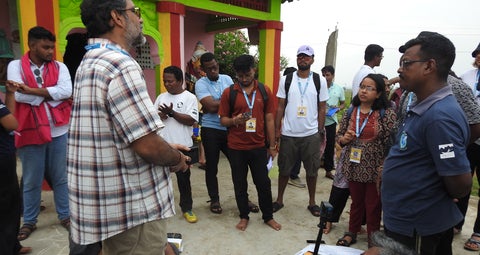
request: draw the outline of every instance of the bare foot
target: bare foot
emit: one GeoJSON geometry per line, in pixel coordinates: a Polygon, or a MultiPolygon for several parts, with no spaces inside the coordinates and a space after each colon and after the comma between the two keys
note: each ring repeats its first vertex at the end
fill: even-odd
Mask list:
{"type": "Polygon", "coordinates": [[[239,223],[236,226],[236,228],[242,231],[245,231],[247,227],[248,223],[248,220],[246,219],[241,219],[239,223]]]}
{"type": "Polygon", "coordinates": [[[331,230],[332,226],[332,222],[326,222],[325,229],[324,227],[323,232],[324,234],[328,234],[331,230]]]}
{"type": "Polygon", "coordinates": [[[273,219],[272,219],[268,221],[267,220],[266,224],[275,230],[278,231],[281,229],[281,225],[278,223],[273,219]]]}

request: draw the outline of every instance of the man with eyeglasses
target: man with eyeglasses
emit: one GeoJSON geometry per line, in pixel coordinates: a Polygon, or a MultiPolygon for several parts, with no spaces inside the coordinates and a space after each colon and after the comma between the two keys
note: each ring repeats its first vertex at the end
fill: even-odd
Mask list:
{"type": "Polygon", "coordinates": [[[298,70],[294,72],[292,78],[288,92],[285,85],[286,76],[283,76],[280,81],[277,94],[278,104],[275,121],[275,137],[277,142],[279,142],[279,153],[278,157],[279,173],[277,200],[273,204],[273,211],[275,212],[283,208],[283,197],[290,175],[291,170],[298,158],[302,160],[306,173],[306,177],[309,199],[307,208],[313,216],[320,217],[320,207],[316,204],[315,197],[317,178],[320,166],[321,152],[320,147],[325,137],[325,127],[324,129],[326,102],[329,98],[326,78],[314,73],[310,69],[314,61],[314,52],[313,48],[307,45],[302,45],[297,51],[297,64],[298,70]],[[320,87],[318,92],[314,82],[314,75],[318,75],[320,80],[320,87]]]}
{"type": "Polygon", "coordinates": [[[54,60],[55,36],[45,28],[38,26],[30,29],[28,33],[28,41],[29,51],[18,60],[11,61],[8,67],[7,78],[18,86],[15,93],[16,107],[16,116],[19,121],[19,126],[15,138],[15,143],[22,166],[23,190],[23,224],[19,231],[18,240],[26,240],[36,228],[37,220],[40,211],[41,193],[42,183],[45,176],[54,192],[54,201],[60,224],[68,230],[70,223],[70,214],[68,202],[68,194],[66,164],[67,136],[71,107],[70,97],[72,92],[71,80],[67,67],[62,63],[54,60]]]}
{"type": "Polygon", "coordinates": [[[379,45],[375,44],[371,44],[366,47],[364,55],[364,64],[359,70],[354,77],[352,84],[352,98],[358,94],[360,84],[364,77],[371,73],[375,73],[374,67],[380,66],[383,56],[384,48],[379,45]]]}
{"type": "Polygon", "coordinates": [[[87,51],[78,69],[75,80],[74,99],[68,142],[68,153],[67,158],[71,215],[71,238],[74,243],[86,246],[102,242],[103,254],[163,254],[167,242],[166,219],[175,215],[174,204],[173,187],[169,176],[171,172],[183,171],[188,168],[187,161],[191,160],[177,149],[189,150],[186,146],[169,144],[161,136],[161,130],[164,126],[157,111],[148,94],[142,68],[128,52],[146,41],[142,31],[143,21],[140,14],[140,9],[130,0],[85,0],[80,4],[81,18],[91,38],[88,40],[87,51]]]}
{"type": "Polygon", "coordinates": [[[455,48],[451,41],[442,35],[431,32],[408,41],[401,49],[400,66],[398,70],[401,88],[416,93],[417,100],[411,103],[403,122],[399,126],[395,141],[384,164],[381,189],[382,197],[383,219],[386,235],[423,255],[452,255],[453,228],[463,217],[453,200],[466,196],[471,189],[472,181],[466,150],[470,135],[467,119],[452,93],[452,89],[447,82],[448,75],[455,58],[455,48]]]}

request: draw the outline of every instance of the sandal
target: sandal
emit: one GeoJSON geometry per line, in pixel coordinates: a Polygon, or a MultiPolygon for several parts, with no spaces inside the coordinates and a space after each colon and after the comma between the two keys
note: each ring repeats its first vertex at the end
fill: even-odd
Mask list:
{"type": "Polygon", "coordinates": [[[209,200],[210,204],[210,211],[213,213],[217,214],[221,214],[222,212],[222,208],[219,201],[214,201],[216,202],[210,201],[209,200]]]}
{"type": "Polygon", "coordinates": [[[356,234],[354,234],[350,232],[345,232],[343,237],[339,239],[338,240],[336,244],[337,246],[341,246],[348,247],[351,245],[356,243],[357,242],[356,238],[356,234]],[[345,238],[347,237],[350,237],[351,239],[351,241],[349,241],[345,238]]]}
{"type": "Polygon", "coordinates": [[[70,231],[70,218],[67,218],[60,221],[61,226],[65,228],[68,231],[70,231]]]}
{"type": "Polygon", "coordinates": [[[32,232],[36,230],[37,228],[35,224],[28,223],[24,223],[20,229],[17,237],[18,241],[21,241],[26,239],[30,236],[32,232]]]}
{"type": "Polygon", "coordinates": [[[471,251],[478,251],[480,250],[480,233],[473,233],[470,238],[466,241],[464,245],[464,249],[471,251]],[[474,237],[479,238],[479,239],[474,239],[474,237]]]}
{"type": "Polygon", "coordinates": [[[253,213],[258,213],[259,211],[259,207],[257,205],[250,201],[248,201],[248,203],[249,211],[253,213]]]}
{"type": "Polygon", "coordinates": [[[274,202],[272,205],[273,211],[274,213],[278,211],[284,207],[284,205],[282,204],[277,203],[279,202],[274,202]]]}
{"type": "Polygon", "coordinates": [[[311,205],[313,206],[308,206],[307,208],[311,213],[312,215],[316,217],[320,217],[321,209],[318,205],[311,205]]]}

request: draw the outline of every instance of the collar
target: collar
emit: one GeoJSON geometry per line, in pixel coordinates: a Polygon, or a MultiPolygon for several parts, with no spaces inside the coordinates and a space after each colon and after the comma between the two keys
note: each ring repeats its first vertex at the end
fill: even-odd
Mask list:
{"type": "Polygon", "coordinates": [[[449,95],[453,95],[452,91],[451,86],[448,85],[436,91],[429,96],[421,102],[417,104],[415,104],[411,107],[411,111],[417,114],[417,115],[421,115],[430,108],[433,104],[449,95]]]}

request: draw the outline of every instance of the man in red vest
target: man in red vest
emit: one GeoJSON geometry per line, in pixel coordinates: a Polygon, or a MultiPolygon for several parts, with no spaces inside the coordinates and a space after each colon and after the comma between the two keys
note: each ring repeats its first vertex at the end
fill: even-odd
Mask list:
{"type": "Polygon", "coordinates": [[[30,29],[28,33],[28,41],[29,51],[19,59],[9,63],[7,74],[8,80],[15,82],[19,89],[15,92],[16,108],[15,116],[18,120],[19,124],[15,138],[15,145],[22,163],[23,183],[24,222],[19,232],[18,239],[25,240],[36,228],[37,218],[40,210],[41,192],[42,183],[44,176],[48,179],[54,192],[54,200],[58,217],[62,226],[68,229],[70,224],[70,217],[68,199],[66,164],[66,156],[67,134],[71,108],[71,103],[69,99],[72,93],[72,86],[68,69],[64,64],[54,60],[55,36],[45,28],[37,26],[30,29]]]}

